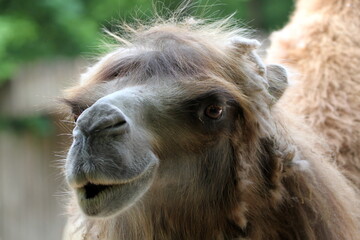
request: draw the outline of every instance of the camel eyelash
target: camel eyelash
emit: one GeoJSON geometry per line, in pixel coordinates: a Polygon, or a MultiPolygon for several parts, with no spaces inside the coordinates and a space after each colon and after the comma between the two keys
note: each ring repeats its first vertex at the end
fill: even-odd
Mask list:
{"type": "Polygon", "coordinates": [[[78,118],[82,113],[84,111],[89,107],[87,106],[88,107],[80,106],[74,106],[72,107],[71,108],[71,117],[73,118],[74,122],[76,122],[78,118]]]}
{"type": "Polygon", "coordinates": [[[68,106],[70,114],[70,117],[74,119],[75,123],[81,113],[89,107],[83,105],[78,103],[78,102],[67,99],[62,99],[61,101],[67,106],[68,106]]]}

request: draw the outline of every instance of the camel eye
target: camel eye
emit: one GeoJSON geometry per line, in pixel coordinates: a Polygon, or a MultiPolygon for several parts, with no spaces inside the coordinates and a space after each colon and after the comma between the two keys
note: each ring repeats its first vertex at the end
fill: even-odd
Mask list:
{"type": "Polygon", "coordinates": [[[205,110],[205,115],[210,118],[215,120],[219,119],[222,115],[223,111],[223,107],[218,105],[212,104],[214,105],[209,105],[205,110]]]}

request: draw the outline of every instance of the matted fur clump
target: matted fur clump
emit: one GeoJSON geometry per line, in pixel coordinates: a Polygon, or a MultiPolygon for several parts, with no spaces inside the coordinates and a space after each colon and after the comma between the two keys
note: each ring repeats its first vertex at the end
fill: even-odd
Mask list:
{"type": "Polygon", "coordinates": [[[65,239],[250,239],[254,240],[297,239],[356,239],[359,235],[359,202],[354,191],[330,160],[322,143],[298,121],[282,110],[278,101],[285,89],[287,80],[286,71],[278,65],[265,65],[254,50],[259,46],[257,41],[244,38],[243,31],[230,26],[229,20],[211,23],[187,19],[183,21],[162,21],[153,25],[130,29],[130,35],[125,38],[116,37],[120,45],[104,57],[84,74],[79,85],[69,90],[64,100],[70,107],[77,121],[73,132],[74,141],[69,151],[65,168],[66,178],[74,193],[69,208],[69,222],[65,234],[65,239]]]}
{"type": "Polygon", "coordinates": [[[359,43],[360,39],[360,16],[359,12],[360,2],[356,0],[310,0],[297,0],[296,9],[289,23],[281,30],[271,36],[272,43],[268,53],[268,61],[285,64],[297,72],[297,82],[287,90],[282,102],[287,105],[287,109],[301,116],[305,116],[306,120],[319,134],[323,135],[334,151],[337,163],[349,179],[360,188],[360,53],[359,43]]]}

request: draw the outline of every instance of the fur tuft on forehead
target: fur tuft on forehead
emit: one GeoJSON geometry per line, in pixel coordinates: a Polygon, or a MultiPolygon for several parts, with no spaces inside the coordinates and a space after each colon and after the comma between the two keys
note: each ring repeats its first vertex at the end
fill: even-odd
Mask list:
{"type": "Polygon", "coordinates": [[[216,75],[230,81],[237,82],[247,76],[247,71],[264,72],[259,67],[263,66],[258,62],[259,58],[254,56],[253,50],[257,48],[260,44],[255,40],[246,39],[247,33],[244,29],[235,28],[229,20],[207,23],[190,18],[179,22],[172,20],[157,22],[152,26],[146,26],[142,25],[135,27],[125,27],[128,33],[124,38],[111,33],[110,34],[118,43],[118,47],[112,52],[108,54],[82,76],[82,85],[104,82],[118,78],[128,76],[137,81],[141,81],[153,77],[170,77],[177,78],[186,76],[199,77],[203,76],[216,75]]]}

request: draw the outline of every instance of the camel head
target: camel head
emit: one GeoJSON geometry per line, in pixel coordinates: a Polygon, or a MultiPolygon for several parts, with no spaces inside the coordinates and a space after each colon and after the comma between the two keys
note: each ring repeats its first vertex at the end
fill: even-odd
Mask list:
{"type": "Polygon", "coordinates": [[[239,30],[230,31],[220,24],[203,27],[198,24],[166,22],[156,26],[140,30],[132,30],[133,34],[127,40],[118,38],[122,45],[102,58],[83,75],[80,84],[67,92],[65,102],[69,105],[76,120],[73,132],[73,142],[67,156],[65,169],[66,180],[75,193],[78,204],[85,215],[92,217],[106,217],[118,215],[139,204],[155,207],[164,206],[182,209],[184,205],[191,205],[198,209],[213,204],[222,209],[214,210],[214,216],[223,216],[216,211],[224,211],[226,207],[233,204],[232,198],[235,193],[238,176],[237,168],[249,161],[256,148],[259,139],[271,135],[272,121],[270,111],[273,105],[281,96],[286,86],[286,72],[282,67],[275,65],[265,66],[255,51],[259,42],[242,37],[239,30]]]}

